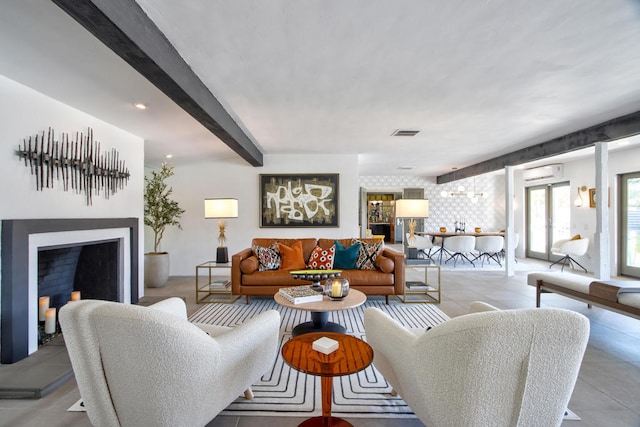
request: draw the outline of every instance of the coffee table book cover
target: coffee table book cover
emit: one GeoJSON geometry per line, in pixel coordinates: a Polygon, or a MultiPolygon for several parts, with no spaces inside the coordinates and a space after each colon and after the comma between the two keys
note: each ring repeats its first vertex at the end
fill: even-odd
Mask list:
{"type": "Polygon", "coordinates": [[[323,299],[323,293],[316,291],[312,289],[308,286],[296,286],[298,287],[279,288],[279,294],[294,304],[300,304],[304,303],[322,301],[323,299]]]}

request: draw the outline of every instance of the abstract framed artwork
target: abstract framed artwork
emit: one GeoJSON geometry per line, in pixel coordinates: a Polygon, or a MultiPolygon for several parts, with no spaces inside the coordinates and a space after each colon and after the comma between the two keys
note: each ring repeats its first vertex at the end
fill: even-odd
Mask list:
{"type": "MultiPolygon", "coordinates": [[[[596,189],[594,188],[590,188],[589,191],[589,204],[590,208],[595,208],[596,206],[596,189]]],[[[610,188],[608,188],[608,207],[610,207],[610,201],[611,203],[610,196],[610,188]]]]}
{"type": "Polygon", "coordinates": [[[596,198],[595,200],[596,189],[594,188],[590,188],[589,191],[589,204],[590,208],[595,208],[596,206],[596,198]]]}
{"type": "Polygon", "coordinates": [[[339,209],[339,174],[280,174],[274,175],[260,174],[260,227],[338,227],[339,209]]]}

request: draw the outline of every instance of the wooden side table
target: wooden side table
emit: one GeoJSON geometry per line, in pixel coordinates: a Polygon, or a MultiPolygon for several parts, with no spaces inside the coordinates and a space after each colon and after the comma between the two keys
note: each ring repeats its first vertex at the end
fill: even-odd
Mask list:
{"type": "Polygon", "coordinates": [[[231,263],[218,263],[214,261],[209,261],[196,265],[196,303],[210,303],[215,302],[232,303],[240,297],[231,295],[230,279],[231,263]],[[202,283],[200,276],[200,270],[207,270],[208,274],[208,279],[206,283],[202,283]],[[228,269],[229,274],[219,275],[212,274],[218,269],[228,269]],[[205,294],[202,298],[199,294],[205,294]],[[216,297],[222,296],[221,299],[216,297]]]}
{"type": "Polygon", "coordinates": [[[281,353],[285,362],[298,371],[321,377],[322,409],[322,416],[310,418],[299,425],[302,426],[353,426],[342,418],[331,416],[332,395],[332,387],[333,377],[353,374],[367,368],[373,361],[373,349],[364,341],[350,335],[328,332],[315,332],[305,334],[292,338],[283,345],[281,353]],[[327,337],[339,342],[339,348],[330,354],[326,354],[313,350],[312,346],[313,342],[322,337],[327,337]]]}
{"type": "Polygon", "coordinates": [[[291,332],[294,337],[298,335],[315,332],[335,332],[345,334],[347,329],[344,326],[328,321],[330,311],[336,311],[354,308],[363,304],[366,300],[366,295],[360,291],[351,288],[349,293],[343,300],[337,301],[332,301],[325,295],[321,301],[297,304],[291,302],[278,293],[274,295],[275,302],[283,306],[299,310],[310,311],[312,320],[295,326],[291,332]]]}
{"type": "Polygon", "coordinates": [[[424,282],[407,281],[405,272],[405,282],[404,291],[402,296],[396,296],[404,303],[434,303],[439,304],[441,301],[441,274],[440,265],[432,264],[427,259],[422,263],[405,263],[405,271],[407,268],[414,269],[424,269],[424,282]],[[435,272],[436,279],[430,278],[429,271],[435,272]],[[419,299],[409,297],[412,295],[421,295],[419,299]]]}

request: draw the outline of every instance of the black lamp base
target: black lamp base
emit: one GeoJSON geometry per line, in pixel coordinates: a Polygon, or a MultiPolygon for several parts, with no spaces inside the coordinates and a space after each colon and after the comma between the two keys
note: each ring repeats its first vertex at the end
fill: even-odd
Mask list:
{"type": "Polygon", "coordinates": [[[216,263],[228,263],[228,254],[227,247],[219,247],[217,248],[216,259],[216,263]]]}
{"type": "Polygon", "coordinates": [[[416,247],[408,247],[407,250],[407,258],[410,259],[416,259],[418,258],[417,249],[416,247]]]}

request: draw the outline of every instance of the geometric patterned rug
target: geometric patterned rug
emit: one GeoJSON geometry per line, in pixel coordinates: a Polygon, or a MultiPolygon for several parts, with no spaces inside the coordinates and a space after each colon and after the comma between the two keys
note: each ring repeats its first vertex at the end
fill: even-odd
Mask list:
{"type": "MultiPolygon", "coordinates": [[[[252,387],[255,397],[250,401],[240,398],[226,409],[222,414],[231,415],[288,416],[311,417],[321,415],[321,398],[319,377],[305,374],[290,368],[282,359],[279,352],[272,368],[252,387]]],[[[333,381],[333,393],[332,414],[339,417],[396,418],[415,418],[414,414],[402,399],[390,394],[392,388],[372,365],[362,371],[348,376],[335,377],[333,381]]],[[[242,303],[231,304],[217,303],[208,304],[189,317],[189,321],[227,326],[236,326],[263,311],[273,309],[278,310],[281,315],[280,346],[290,338],[293,327],[300,323],[310,320],[310,312],[282,307],[271,299],[253,298],[250,305],[242,303]]],[[[394,303],[387,305],[382,301],[368,300],[361,307],[329,313],[329,321],[345,326],[348,334],[366,340],[363,323],[363,310],[368,307],[376,307],[384,311],[407,327],[425,329],[448,320],[448,316],[432,304],[415,304],[407,305],[394,303]]]]}

